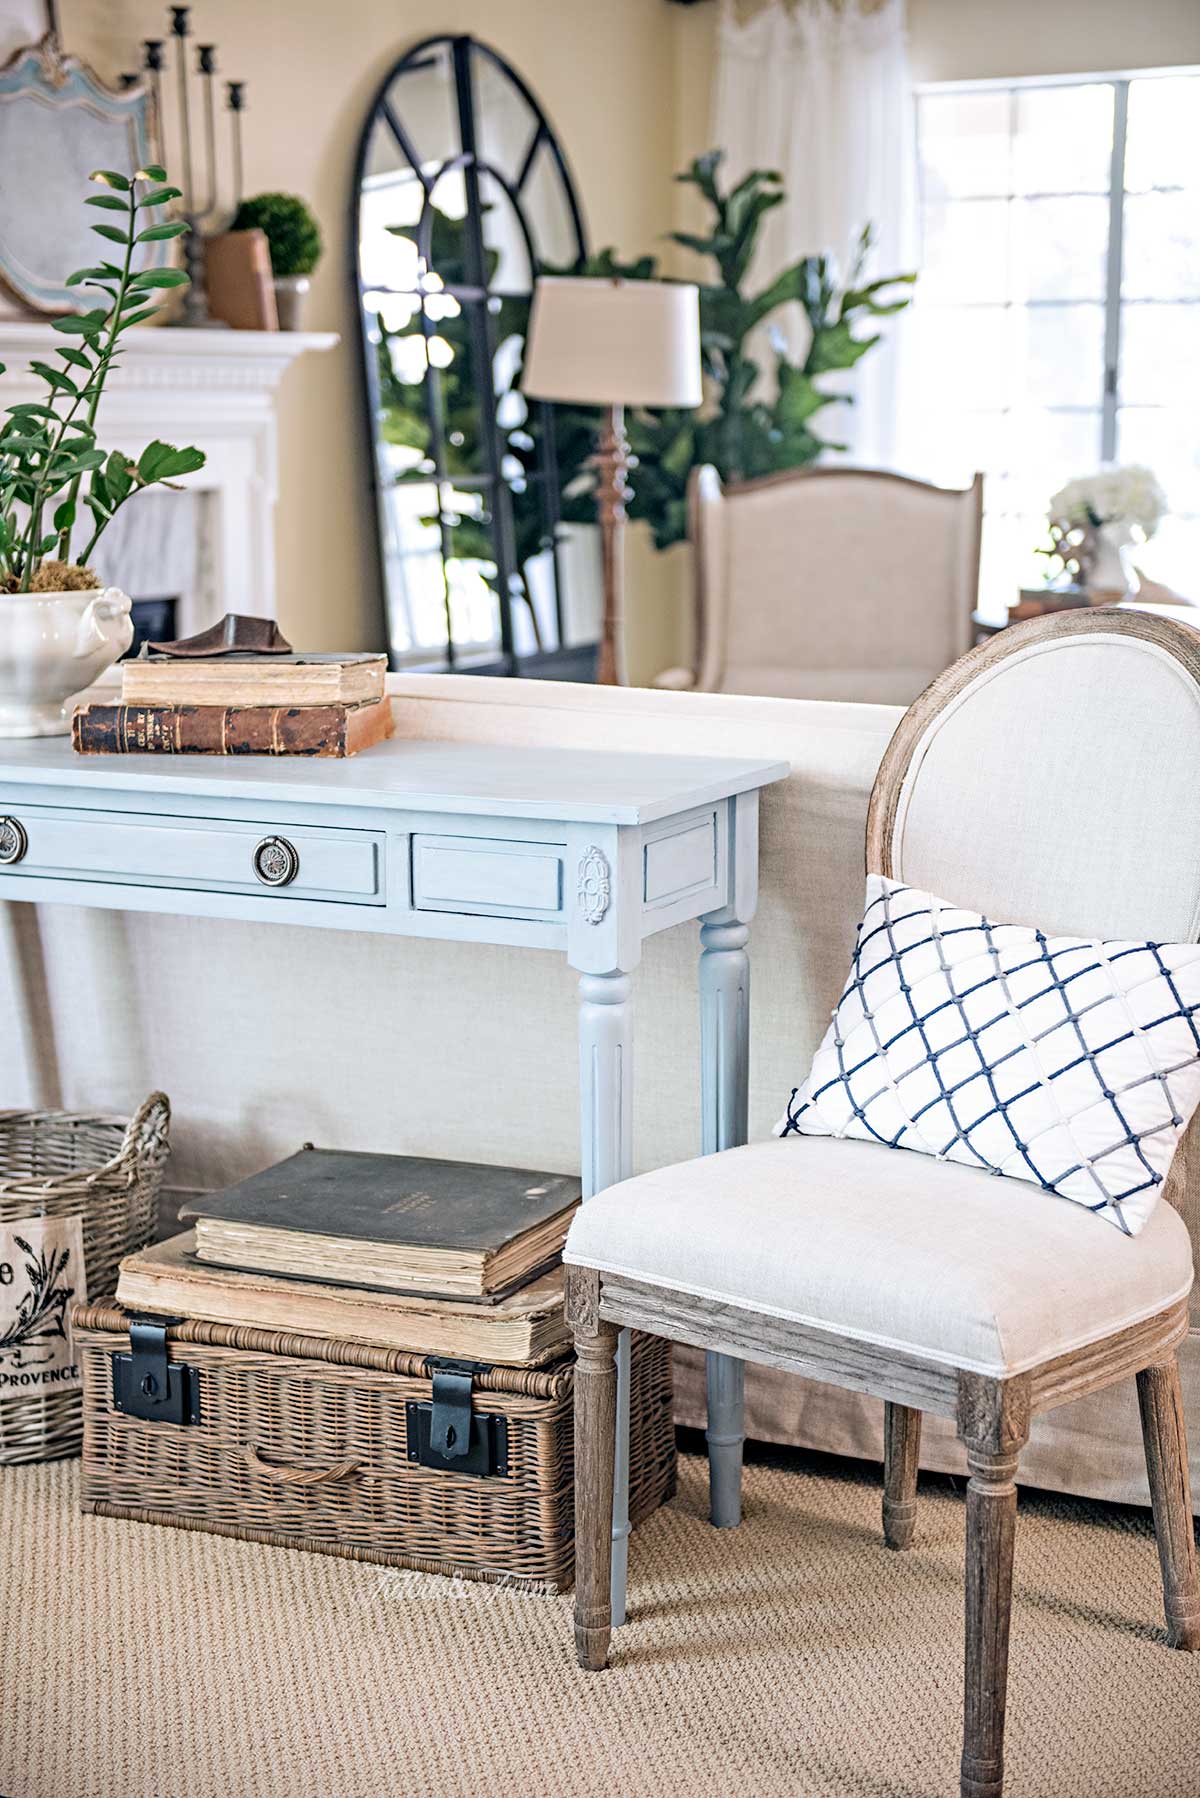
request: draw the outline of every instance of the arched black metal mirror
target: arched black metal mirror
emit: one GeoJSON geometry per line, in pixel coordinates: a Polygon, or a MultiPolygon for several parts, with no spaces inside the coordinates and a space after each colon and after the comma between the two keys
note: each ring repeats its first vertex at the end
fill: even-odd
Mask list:
{"type": "Polygon", "coordinates": [[[352,205],[351,256],[359,310],[382,585],[393,666],[590,679],[599,624],[593,533],[562,531],[559,469],[579,467],[582,446],[562,443],[563,433],[588,430],[586,421],[524,399],[517,386],[534,276],[541,269],[570,270],[587,254],[583,223],[566,160],[541,108],[521,78],[491,49],[468,36],[425,40],[396,63],[376,94],[360,138],[352,205]]]}

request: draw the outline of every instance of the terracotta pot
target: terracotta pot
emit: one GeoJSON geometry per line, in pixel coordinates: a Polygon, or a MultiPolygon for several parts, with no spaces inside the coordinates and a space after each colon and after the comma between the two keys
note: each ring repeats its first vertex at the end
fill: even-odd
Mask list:
{"type": "Polygon", "coordinates": [[[0,596],[0,738],[21,738],[67,734],[70,729],[70,708],[67,703],[129,648],[133,638],[130,598],[116,588],[97,590],[0,596]]]}

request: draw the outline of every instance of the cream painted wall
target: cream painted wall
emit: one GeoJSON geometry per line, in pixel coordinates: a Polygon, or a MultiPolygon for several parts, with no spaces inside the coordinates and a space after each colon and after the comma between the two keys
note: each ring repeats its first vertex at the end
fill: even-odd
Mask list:
{"type": "MultiPolygon", "coordinates": [[[[912,73],[917,82],[1107,71],[1200,63],[1200,0],[1041,0],[906,0],[912,73]]],[[[706,147],[719,14],[717,4],[675,8],[675,81],[674,156],[678,167],[706,147]]],[[[765,0],[738,0],[739,16],[749,17],[760,9],[765,0]]]]}
{"type": "MultiPolygon", "coordinates": [[[[912,73],[915,82],[1013,77],[1200,64],[1200,0],[1065,0],[906,0],[912,73]]],[[[719,7],[713,0],[702,5],[674,8],[674,112],[672,138],[674,168],[681,168],[709,147],[709,126],[716,62],[719,7]]],[[[703,216],[703,208],[689,189],[676,188],[676,226],[691,230],[703,216]]],[[[760,11],[767,0],[735,0],[739,18],[748,18],[760,11]]],[[[676,272],[689,272],[682,262],[676,272]]]]}
{"type": "MultiPolygon", "coordinates": [[[[198,38],[218,44],[222,71],[249,83],[245,126],[247,190],[280,188],[304,194],[318,214],[328,246],[311,293],[310,324],[344,335],[338,351],[302,360],[289,373],[282,393],[280,491],[278,522],[279,611],[284,630],[303,648],[380,647],[383,640],[368,552],[374,525],[367,494],[367,462],[357,395],[354,328],[348,290],[345,231],[350,173],[356,137],[375,86],[402,51],[425,36],[456,31],[475,33],[509,58],[535,90],[560,136],[575,174],[592,240],[632,254],[651,244],[670,219],[673,9],[659,0],[392,0],[199,0],[192,19],[198,38]]],[[[65,47],[110,74],[136,65],[136,47],[166,13],[149,0],[62,0],[60,10],[65,47]]],[[[678,607],[673,569],[646,555],[636,533],[630,555],[631,664],[638,679],[676,658],[678,607]]]]}
{"type": "Polygon", "coordinates": [[[1200,63],[1200,4],[1193,0],[1097,0],[908,0],[909,32],[914,79],[928,81],[1112,71],[1200,63]]]}

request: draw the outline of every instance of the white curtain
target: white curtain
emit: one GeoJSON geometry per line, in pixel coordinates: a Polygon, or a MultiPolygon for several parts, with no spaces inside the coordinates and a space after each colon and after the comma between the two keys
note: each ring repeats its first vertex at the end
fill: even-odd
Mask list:
{"type": "MultiPolygon", "coordinates": [[[[734,0],[723,0],[709,142],[727,152],[722,175],[733,181],[753,167],[779,171],[788,199],[766,217],[751,281],[752,290],[802,255],[831,251],[844,266],[860,230],[869,221],[876,235],[869,274],[907,273],[917,266],[915,131],[903,0],[772,0],[740,23],[734,0]]],[[[827,377],[831,388],[854,393],[854,407],[819,413],[814,423],[819,433],[849,443],[849,459],[863,466],[892,466],[896,455],[900,315],[872,323],[885,337],[854,372],[827,377]]],[[[793,358],[804,354],[806,326],[798,307],[789,307],[777,318],[793,358]]]]}

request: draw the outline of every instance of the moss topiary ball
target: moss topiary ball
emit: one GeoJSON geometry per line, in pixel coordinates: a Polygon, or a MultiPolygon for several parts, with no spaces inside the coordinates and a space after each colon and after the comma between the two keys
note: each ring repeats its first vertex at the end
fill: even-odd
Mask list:
{"type": "Polygon", "coordinates": [[[322,252],[322,241],[319,226],[308,205],[300,197],[274,191],[243,200],[233,221],[232,230],[262,229],[268,240],[273,275],[283,277],[310,274],[316,266],[322,252]]]}

